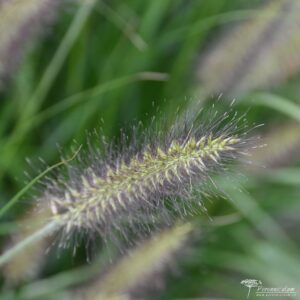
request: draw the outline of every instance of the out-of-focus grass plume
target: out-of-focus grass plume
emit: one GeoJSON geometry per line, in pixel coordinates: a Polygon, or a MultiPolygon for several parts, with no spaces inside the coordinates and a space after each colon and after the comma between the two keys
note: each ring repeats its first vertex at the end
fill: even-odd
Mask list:
{"type": "Polygon", "coordinates": [[[149,240],[142,243],[108,270],[107,273],[91,284],[85,287],[75,291],[74,295],[77,300],[89,300],[112,299],[110,298],[124,295],[129,299],[138,299],[145,296],[145,292],[154,289],[158,289],[164,287],[164,282],[163,277],[166,270],[176,266],[180,253],[184,253],[189,246],[188,243],[193,231],[193,225],[190,223],[184,223],[164,230],[160,233],[155,235],[149,240]]]}
{"type": "Polygon", "coordinates": [[[273,86],[285,81],[298,72],[300,67],[300,39],[299,32],[300,20],[299,16],[300,12],[300,2],[297,0],[275,0],[262,7],[257,6],[257,12],[249,15],[249,20],[241,23],[222,35],[221,39],[216,41],[208,50],[206,55],[203,56],[198,69],[198,76],[208,94],[216,94],[221,93],[228,96],[237,96],[253,90],[273,86]]]}
{"type": "MultiPolygon", "coordinates": [[[[3,274],[8,286],[14,286],[26,281],[30,281],[36,277],[46,261],[46,254],[47,248],[50,244],[50,238],[47,238],[32,244],[13,259],[3,268],[3,274]]],[[[25,213],[24,217],[18,220],[19,229],[16,233],[12,233],[6,246],[4,247],[9,248],[21,241],[33,233],[47,222],[51,215],[50,209],[45,204],[44,206],[40,205],[39,207],[34,206],[30,211],[25,213]]]]}
{"type": "Polygon", "coordinates": [[[41,31],[45,25],[51,21],[56,14],[60,1],[54,0],[2,0],[0,3],[0,79],[7,78],[15,68],[25,47],[35,34],[41,31]]]}
{"type": "Polygon", "coordinates": [[[267,168],[273,168],[286,167],[292,164],[300,161],[300,127],[299,123],[293,122],[288,123],[273,125],[262,137],[262,139],[266,145],[265,147],[254,149],[252,153],[252,161],[254,162],[254,166],[257,164],[263,166],[267,168]]]}

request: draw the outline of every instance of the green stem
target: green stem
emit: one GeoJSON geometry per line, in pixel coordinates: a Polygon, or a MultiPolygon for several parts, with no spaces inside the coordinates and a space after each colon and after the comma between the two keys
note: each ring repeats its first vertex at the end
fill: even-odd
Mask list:
{"type": "MultiPolygon", "coordinates": [[[[23,113],[24,118],[34,114],[34,110],[38,110],[37,106],[40,106],[44,100],[56,77],[67,57],[71,49],[75,43],[81,31],[89,16],[93,9],[96,0],[91,0],[89,1],[83,1],[81,5],[61,43],[53,58],[50,62],[35,91],[30,100],[28,100],[26,109],[25,114],[23,113]]],[[[20,124],[22,128],[22,123],[25,119],[21,119],[20,124]]]]}
{"type": "Polygon", "coordinates": [[[0,256],[0,267],[4,265],[21,252],[30,245],[30,244],[42,239],[59,229],[61,225],[60,223],[56,221],[52,221],[33,234],[23,240],[19,243],[17,244],[0,256]]]}
{"type": "Polygon", "coordinates": [[[0,218],[14,205],[18,202],[21,197],[22,196],[37,182],[44,176],[48,173],[54,169],[59,167],[62,165],[66,164],[75,158],[76,156],[79,152],[81,148],[81,145],[72,157],[66,160],[63,160],[49,167],[40,174],[33,179],[23,188],[10,200],[2,207],[0,209],[0,218]]]}

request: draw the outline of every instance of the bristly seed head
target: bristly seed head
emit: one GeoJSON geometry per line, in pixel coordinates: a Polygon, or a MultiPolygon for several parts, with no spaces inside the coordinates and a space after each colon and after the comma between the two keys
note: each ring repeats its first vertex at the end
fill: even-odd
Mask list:
{"type": "MultiPolygon", "coordinates": [[[[123,229],[123,222],[132,223],[133,219],[143,222],[142,211],[148,218],[153,211],[158,212],[163,206],[164,198],[181,197],[183,202],[188,199],[194,186],[205,182],[210,176],[213,171],[224,170],[224,164],[230,160],[234,160],[243,154],[245,143],[244,135],[237,135],[237,122],[231,120],[231,125],[224,126],[222,131],[215,132],[217,127],[214,123],[205,133],[194,128],[193,123],[186,134],[177,137],[167,136],[168,141],[164,141],[164,144],[154,146],[150,144],[144,146],[143,149],[133,154],[127,159],[121,156],[114,160],[114,164],[102,162],[101,171],[92,165],[79,175],[65,183],[56,193],[50,190],[46,192],[46,198],[50,200],[53,216],[62,226],[67,234],[74,230],[87,231],[97,231],[103,234],[112,228],[123,229]]],[[[227,114],[217,121],[223,122],[227,114]]]]}

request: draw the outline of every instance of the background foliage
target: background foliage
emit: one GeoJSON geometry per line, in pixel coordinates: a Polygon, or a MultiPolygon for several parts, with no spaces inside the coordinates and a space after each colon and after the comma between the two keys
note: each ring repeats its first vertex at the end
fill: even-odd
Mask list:
{"type": "MultiPolygon", "coordinates": [[[[197,101],[209,106],[214,98],[223,92],[220,109],[227,110],[232,99],[236,98],[236,109],[242,112],[249,110],[247,118],[252,122],[266,124],[256,132],[261,134],[268,146],[253,153],[253,166],[242,169],[246,177],[238,176],[234,182],[221,178],[215,180],[229,196],[228,202],[217,197],[205,202],[208,213],[195,216],[201,230],[201,237],[191,245],[192,251],[175,262],[178,271],[163,276],[165,288],[151,295],[151,299],[199,298],[246,299],[247,290],[239,281],[248,278],[260,279],[266,287],[298,287],[300,278],[299,246],[300,144],[300,97],[299,80],[300,43],[297,36],[299,21],[296,17],[300,9],[297,0],[273,1],[271,5],[264,1],[226,0],[198,1],[164,0],[136,1],[100,1],[65,1],[55,8],[55,19],[38,29],[38,35],[31,36],[20,46],[22,54],[16,69],[9,72],[2,81],[0,107],[0,204],[2,208],[25,184],[24,170],[33,178],[46,168],[39,160],[40,156],[50,166],[60,161],[59,145],[64,155],[70,153],[75,139],[79,145],[86,142],[86,133],[101,127],[109,139],[118,135],[120,128],[129,128],[134,120],[141,120],[147,125],[159,106],[159,113],[167,117],[175,113],[179,105],[185,106],[197,101]],[[231,85],[226,83],[227,77],[231,77],[231,85]]],[[[66,290],[95,275],[93,265],[86,266],[84,250],[74,257],[66,250],[58,257],[51,252],[36,278],[26,277],[16,284],[8,283],[3,271],[3,299],[62,299],[66,290]]],[[[34,200],[30,191],[1,218],[0,229],[2,250],[6,247],[8,237],[20,232],[19,221],[29,209],[34,200]]],[[[1,24],[1,36],[10,31],[10,24],[1,24]]]]}

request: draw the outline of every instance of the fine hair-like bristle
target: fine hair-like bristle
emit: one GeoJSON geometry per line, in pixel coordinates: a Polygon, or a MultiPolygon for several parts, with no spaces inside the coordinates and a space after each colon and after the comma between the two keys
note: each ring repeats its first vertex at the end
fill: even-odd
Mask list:
{"type": "MultiPolygon", "coordinates": [[[[176,121],[174,126],[167,133],[159,137],[159,133],[153,135],[153,142],[147,140],[139,150],[133,150],[134,146],[123,147],[122,152],[115,155],[106,152],[107,160],[103,159],[99,164],[94,157],[86,169],[75,172],[70,168],[69,177],[53,184],[46,192],[43,198],[48,200],[51,205],[54,219],[59,223],[64,230],[63,242],[67,241],[71,232],[76,231],[82,234],[98,231],[103,237],[114,228],[123,233],[126,227],[135,228],[143,223],[154,222],[154,215],[161,215],[164,207],[164,199],[174,200],[180,197],[184,206],[190,200],[194,187],[209,181],[212,173],[224,170],[228,162],[235,160],[244,155],[247,142],[246,133],[240,123],[243,117],[237,119],[236,114],[230,119],[230,112],[219,116],[216,112],[212,119],[199,125],[197,118],[187,118],[187,123],[180,120],[176,121]]],[[[177,211],[181,209],[179,204],[177,211]]]]}

